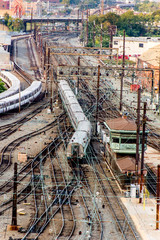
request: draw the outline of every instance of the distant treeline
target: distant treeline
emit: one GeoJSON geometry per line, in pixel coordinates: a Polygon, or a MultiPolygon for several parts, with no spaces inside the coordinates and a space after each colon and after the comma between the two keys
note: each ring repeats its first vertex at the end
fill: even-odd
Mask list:
{"type": "MultiPolygon", "coordinates": [[[[152,13],[146,14],[142,13],[136,14],[135,15],[133,11],[129,10],[128,11],[121,15],[120,15],[110,12],[104,15],[96,16],[98,15],[93,15],[89,17],[88,30],[89,28],[89,37],[88,46],[93,46],[93,35],[95,31],[96,46],[100,43],[101,27],[102,24],[103,32],[103,46],[108,48],[109,44],[109,37],[108,30],[112,24],[117,26],[117,31],[116,36],[122,36],[123,34],[123,30],[125,30],[127,36],[139,37],[140,36],[159,36],[160,34],[159,21],[160,23],[160,10],[158,10],[152,13]],[[95,22],[95,26],[94,28],[94,24],[95,22]]],[[[83,33],[81,37],[82,38],[85,34],[83,33]]]]}

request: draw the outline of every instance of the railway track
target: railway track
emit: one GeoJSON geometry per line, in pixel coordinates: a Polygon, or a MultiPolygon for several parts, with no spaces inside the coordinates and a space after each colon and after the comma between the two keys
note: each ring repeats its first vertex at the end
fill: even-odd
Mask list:
{"type": "Polygon", "coordinates": [[[12,123],[6,125],[0,126],[0,138],[1,142],[3,140],[19,129],[19,127],[20,127],[25,123],[30,120],[44,109],[49,106],[49,102],[46,102],[42,104],[36,108],[33,109],[35,110],[30,111],[30,112],[20,119],[12,123]]]}
{"type": "MultiPolygon", "coordinates": [[[[126,210],[123,205],[120,199],[121,192],[120,194],[120,192],[117,184],[115,184],[116,178],[114,178],[109,169],[106,171],[104,170],[106,167],[103,161],[103,159],[99,160],[101,159],[95,154],[95,152],[91,146],[86,160],[87,162],[91,167],[93,172],[94,172],[94,176],[95,176],[103,194],[104,198],[103,204],[109,207],[110,210],[114,219],[120,234],[123,239],[129,240],[136,239],[140,239],[140,237],[135,229],[131,220],[128,215],[126,210]]],[[[86,171],[86,168],[84,168],[84,171],[86,171]]]]}
{"type": "Polygon", "coordinates": [[[14,52],[13,58],[14,64],[14,71],[19,75],[29,84],[31,84],[36,78],[36,80],[40,80],[42,76],[41,75],[39,70],[37,64],[31,41],[31,37],[28,36],[26,39],[21,38],[19,39],[13,40],[14,52]],[[17,45],[20,41],[24,41],[25,40],[27,48],[28,56],[28,57],[30,60],[30,69],[34,71],[35,79],[34,79],[32,75],[22,68],[18,62],[17,63],[18,49],[17,45]]]}
{"type": "MultiPolygon", "coordinates": [[[[67,136],[67,132],[70,130],[70,126],[68,130],[68,128],[59,135],[59,141],[58,143],[54,142],[54,148],[52,149],[48,148],[48,152],[47,154],[50,160],[51,165],[52,181],[53,186],[52,189],[53,193],[51,202],[48,204],[44,194],[46,195],[46,192],[45,192],[41,190],[41,194],[40,195],[35,192],[34,196],[36,213],[33,219],[35,219],[35,220],[31,225],[28,230],[26,234],[22,239],[26,239],[26,237],[34,232],[34,239],[39,239],[41,233],[43,237],[43,232],[51,221],[55,218],[60,211],[62,215],[62,226],[57,235],[59,239],[63,238],[64,236],[69,235],[70,236],[74,230],[74,223],[73,226],[69,228],[70,224],[72,225],[69,220],[67,225],[65,220],[67,216],[65,216],[69,214],[69,210],[74,220],[72,208],[71,204],[68,204],[69,202],[75,187],[73,183],[76,181],[72,180],[70,182],[66,182],[63,171],[61,170],[60,163],[58,159],[57,152],[59,148],[67,136]],[[38,196],[43,196],[44,206],[41,210],[42,211],[38,211],[38,196]],[[67,205],[66,203],[67,200],[67,205]]],[[[40,173],[40,169],[38,169],[38,173],[40,173]]],[[[41,182],[41,186],[45,185],[41,182]]],[[[69,237],[65,239],[70,239],[69,237]]],[[[42,200],[41,203],[42,205],[42,200]]]]}
{"type": "MultiPolygon", "coordinates": [[[[7,145],[6,145],[2,151],[0,166],[0,172],[1,176],[2,174],[11,164],[11,159],[13,150],[19,145],[23,142],[31,138],[32,137],[39,135],[40,133],[44,133],[44,132],[49,130],[53,128],[53,126],[56,126],[57,122],[56,118],[55,120],[38,130],[36,130],[17,139],[16,139],[7,145]]],[[[64,115],[64,114],[63,112],[61,115],[61,119],[64,115]]],[[[2,191],[1,186],[0,187],[0,191],[2,191]]]]}

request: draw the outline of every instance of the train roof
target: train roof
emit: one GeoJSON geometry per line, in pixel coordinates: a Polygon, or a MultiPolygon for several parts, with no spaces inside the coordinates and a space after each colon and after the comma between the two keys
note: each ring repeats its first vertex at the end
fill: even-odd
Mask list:
{"type": "MultiPolygon", "coordinates": [[[[41,86],[41,82],[39,81],[33,81],[33,83],[27,88],[23,91],[20,92],[21,97],[23,97],[30,93],[36,89],[40,86],[41,86]]],[[[19,99],[19,93],[18,93],[14,95],[1,100],[0,99],[0,103],[3,103],[16,100],[18,97],[19,99]]]]}

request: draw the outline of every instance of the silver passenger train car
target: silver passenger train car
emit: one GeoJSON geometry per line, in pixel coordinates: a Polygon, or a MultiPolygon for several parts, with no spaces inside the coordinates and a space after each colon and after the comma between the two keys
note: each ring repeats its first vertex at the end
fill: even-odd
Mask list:
{"type": "Polygon", "coordinates": [[[0,101],[0,113],[4,113],[11,110],[15,109],[19,107],[19,101],[21,106],[25,104],[30,103],[37,98],[40,93],[41,93],[42,89],[42,83],[39,81],[34,81],[30,86],[23,91],[14,95],[1,100],[0,101]]]}
{"type": "Polygon", "coordinates": [[[0,99],[3,99],[13,95],[19,92],[20,84],[20,82],[18,78],[11,73],[7,71],[1,71],[0,74],[0,78],[2,78],[2,81],[6,83],[9,87],[9,89],[1,93],[0,94],[0,99]]]}
{"type": "Polygon", "coordinates": [[[84,114],[84,113],[75,96],[68,84],[66,80],[61,80],[58,85],[59,89],[59,94],[61,98],[65,108],[69,116],[71,122],[75,130],[75,132],[70,140],[68,145],[67,148],[67,158],[72,158],[76,157],[81,158],[85,155],[87,147],[90,141],[91,135],[91,124],[90,122],[84,114]]]}

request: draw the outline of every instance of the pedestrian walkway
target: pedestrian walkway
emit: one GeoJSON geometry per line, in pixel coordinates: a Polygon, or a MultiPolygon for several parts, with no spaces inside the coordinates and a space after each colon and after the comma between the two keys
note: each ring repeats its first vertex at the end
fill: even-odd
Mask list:
{"type": "Polygon", "coordinates": [[[143,240],[159,240],[160,238],[160,230],[156,230],[156,202],[154,198],[147,198],[143,199],[144,203],[139,204],[139,199],[137,198],[120,198],[127,209],[129,214],[133,221],[139,233],[143,240]]]}

